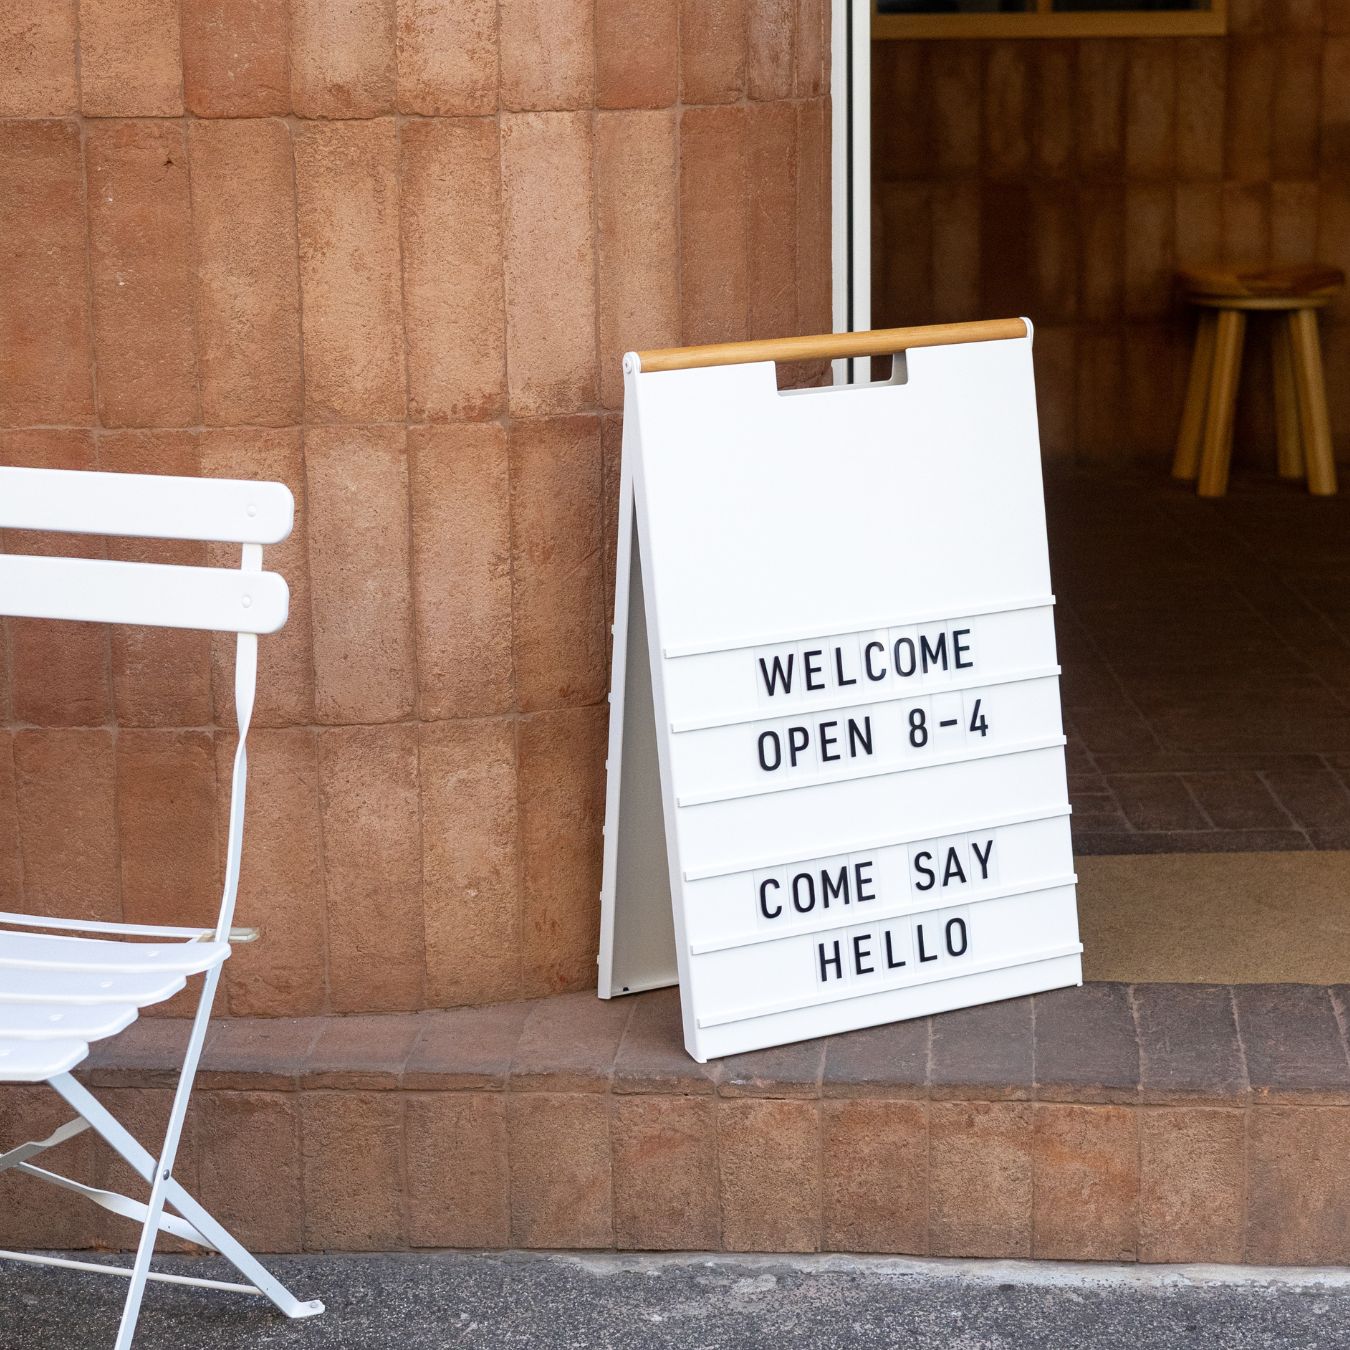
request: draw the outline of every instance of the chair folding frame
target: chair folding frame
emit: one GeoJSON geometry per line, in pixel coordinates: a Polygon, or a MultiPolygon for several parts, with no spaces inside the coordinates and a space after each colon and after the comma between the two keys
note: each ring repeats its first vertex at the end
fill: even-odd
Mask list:
{"type": "Polygon", "coordinates": [[[258,635],[278,630],[287,618],[288,590],[282,577],[262,570],[263,546],[286,538],[293,524],[294,500],[285,485],[265,482],[0,467],[0,528],[229,543],[242,547],[238,570],[0,553],[0,615],[202,629],[236,633],[235,700],[238,739],[233,764],[224,883],[217,923],[211,929],[94,922],[0,912],[0,1082],[46,1082],[68,1103],[75,1116],[45,1139],[23,1143],[0,1155],[0,1171],[12,1169],[77,1194],[143,1226],[131,1268],[30,1253],[0,1252],[0,1258],[112,1274],[130,1279],[115,1350],[131,1347],[147,1280],[262,1294],[291,1319],[322,1313],[323,1303],[295,1298],[183,1188],[173,1172],[223,963],[233,942],[253,939],[251,930],[232,928],[241,862],[247,766],[246,744],[256,690],[258,635]],[[144,1006],[167,999],[196,974],[204,977],[163,1139],[156,1155],[142,1146],[71,1071],[88,1053],[89,1043],[121,1031],[144,1006]],[[90,1128],[150,1186],[146,1201],[89,1186],[38,1166],[31,1160],[90,1128]],[[248,1283],[241,1284],[151,1271],[155,1242],[163,1231],[227,1257],[248,1283]]]}

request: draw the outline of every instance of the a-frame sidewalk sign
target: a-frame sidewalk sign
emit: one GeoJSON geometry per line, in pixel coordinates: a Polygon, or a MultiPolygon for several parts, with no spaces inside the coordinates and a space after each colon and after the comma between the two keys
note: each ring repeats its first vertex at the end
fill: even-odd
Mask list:
{"type": "Polygon", "coordinates": [[[1010,320],[627,354],[598,992],[604,998],[679,982],[686,1048],[698,1060],[1080,983],[1081,965],[1029,322],[1010,320]],[[778,389],[776,362],[896,354],[890,380],[830,388],[778,389]]]}

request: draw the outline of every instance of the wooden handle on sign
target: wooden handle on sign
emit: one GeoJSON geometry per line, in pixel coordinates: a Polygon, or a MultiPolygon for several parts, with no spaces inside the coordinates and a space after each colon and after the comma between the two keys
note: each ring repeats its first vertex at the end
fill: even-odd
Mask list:
{"type": "Polygon", "coordinates": [[[888,355],[915,348],[1027,337],[1028,329],[1024,319],[1013,318],[937,325],[714,344],[681,348],[654,349],[637,353],[643,373],[757,362],[852,358],[888,355]]]}

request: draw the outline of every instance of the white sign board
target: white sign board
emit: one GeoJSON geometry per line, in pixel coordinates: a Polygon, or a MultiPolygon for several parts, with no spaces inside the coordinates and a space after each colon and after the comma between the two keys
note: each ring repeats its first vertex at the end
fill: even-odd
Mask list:
{"type": "Polygon", "coordinates": [[[601,997],[679,982],[687,1050],[698,1060],[1082,982],[1031,352],[1027,336],[910,349],[887,384],[779,392],[773,361],[644,372],[636,353],[627,359],[600,970],[601,997]]]}

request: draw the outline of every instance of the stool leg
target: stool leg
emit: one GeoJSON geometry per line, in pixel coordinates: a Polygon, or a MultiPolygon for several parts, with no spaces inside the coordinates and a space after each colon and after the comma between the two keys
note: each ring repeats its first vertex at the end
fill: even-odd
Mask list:
{"type": "Polygon", "coordinates": [[[1209,309],[1201,310],[1171,475],[1180,480],[1194,480],[1199,469],[1202,440],[1215,345],[1216,312],[1209,309]]]}
{"type": "Polygon", "coordinates": [[[1272,349],[1274,373],[1274,391],[1278,473],[1281,478],[1296,480],[1304,477],[1304,454],[1300,436],[1298,395],[1295,379],[1289,327],[1286,314],[1277,317],[1272,339],[1272,349]]]}
{"type": "Polygon", "coordinates": [[[1222,496],[1226,492],[1231,455],[1235,406],[1245,325],[1245,312],[1238,310],[1221,310],[1217,317],[1212,380],[1210,386],[1198,482],[1198,494],[1205,497],[1222,496]]]}
{"type": "Polygon", "coordinates": [[[1314,309],[1302,309],[1289,313],[1288,326],[1298,398],[1299,419],[1307,466],[1308,489],[1315,495],[1334,495],[1337,490],[1336,476],[1316,315],[1314,309]]]}

